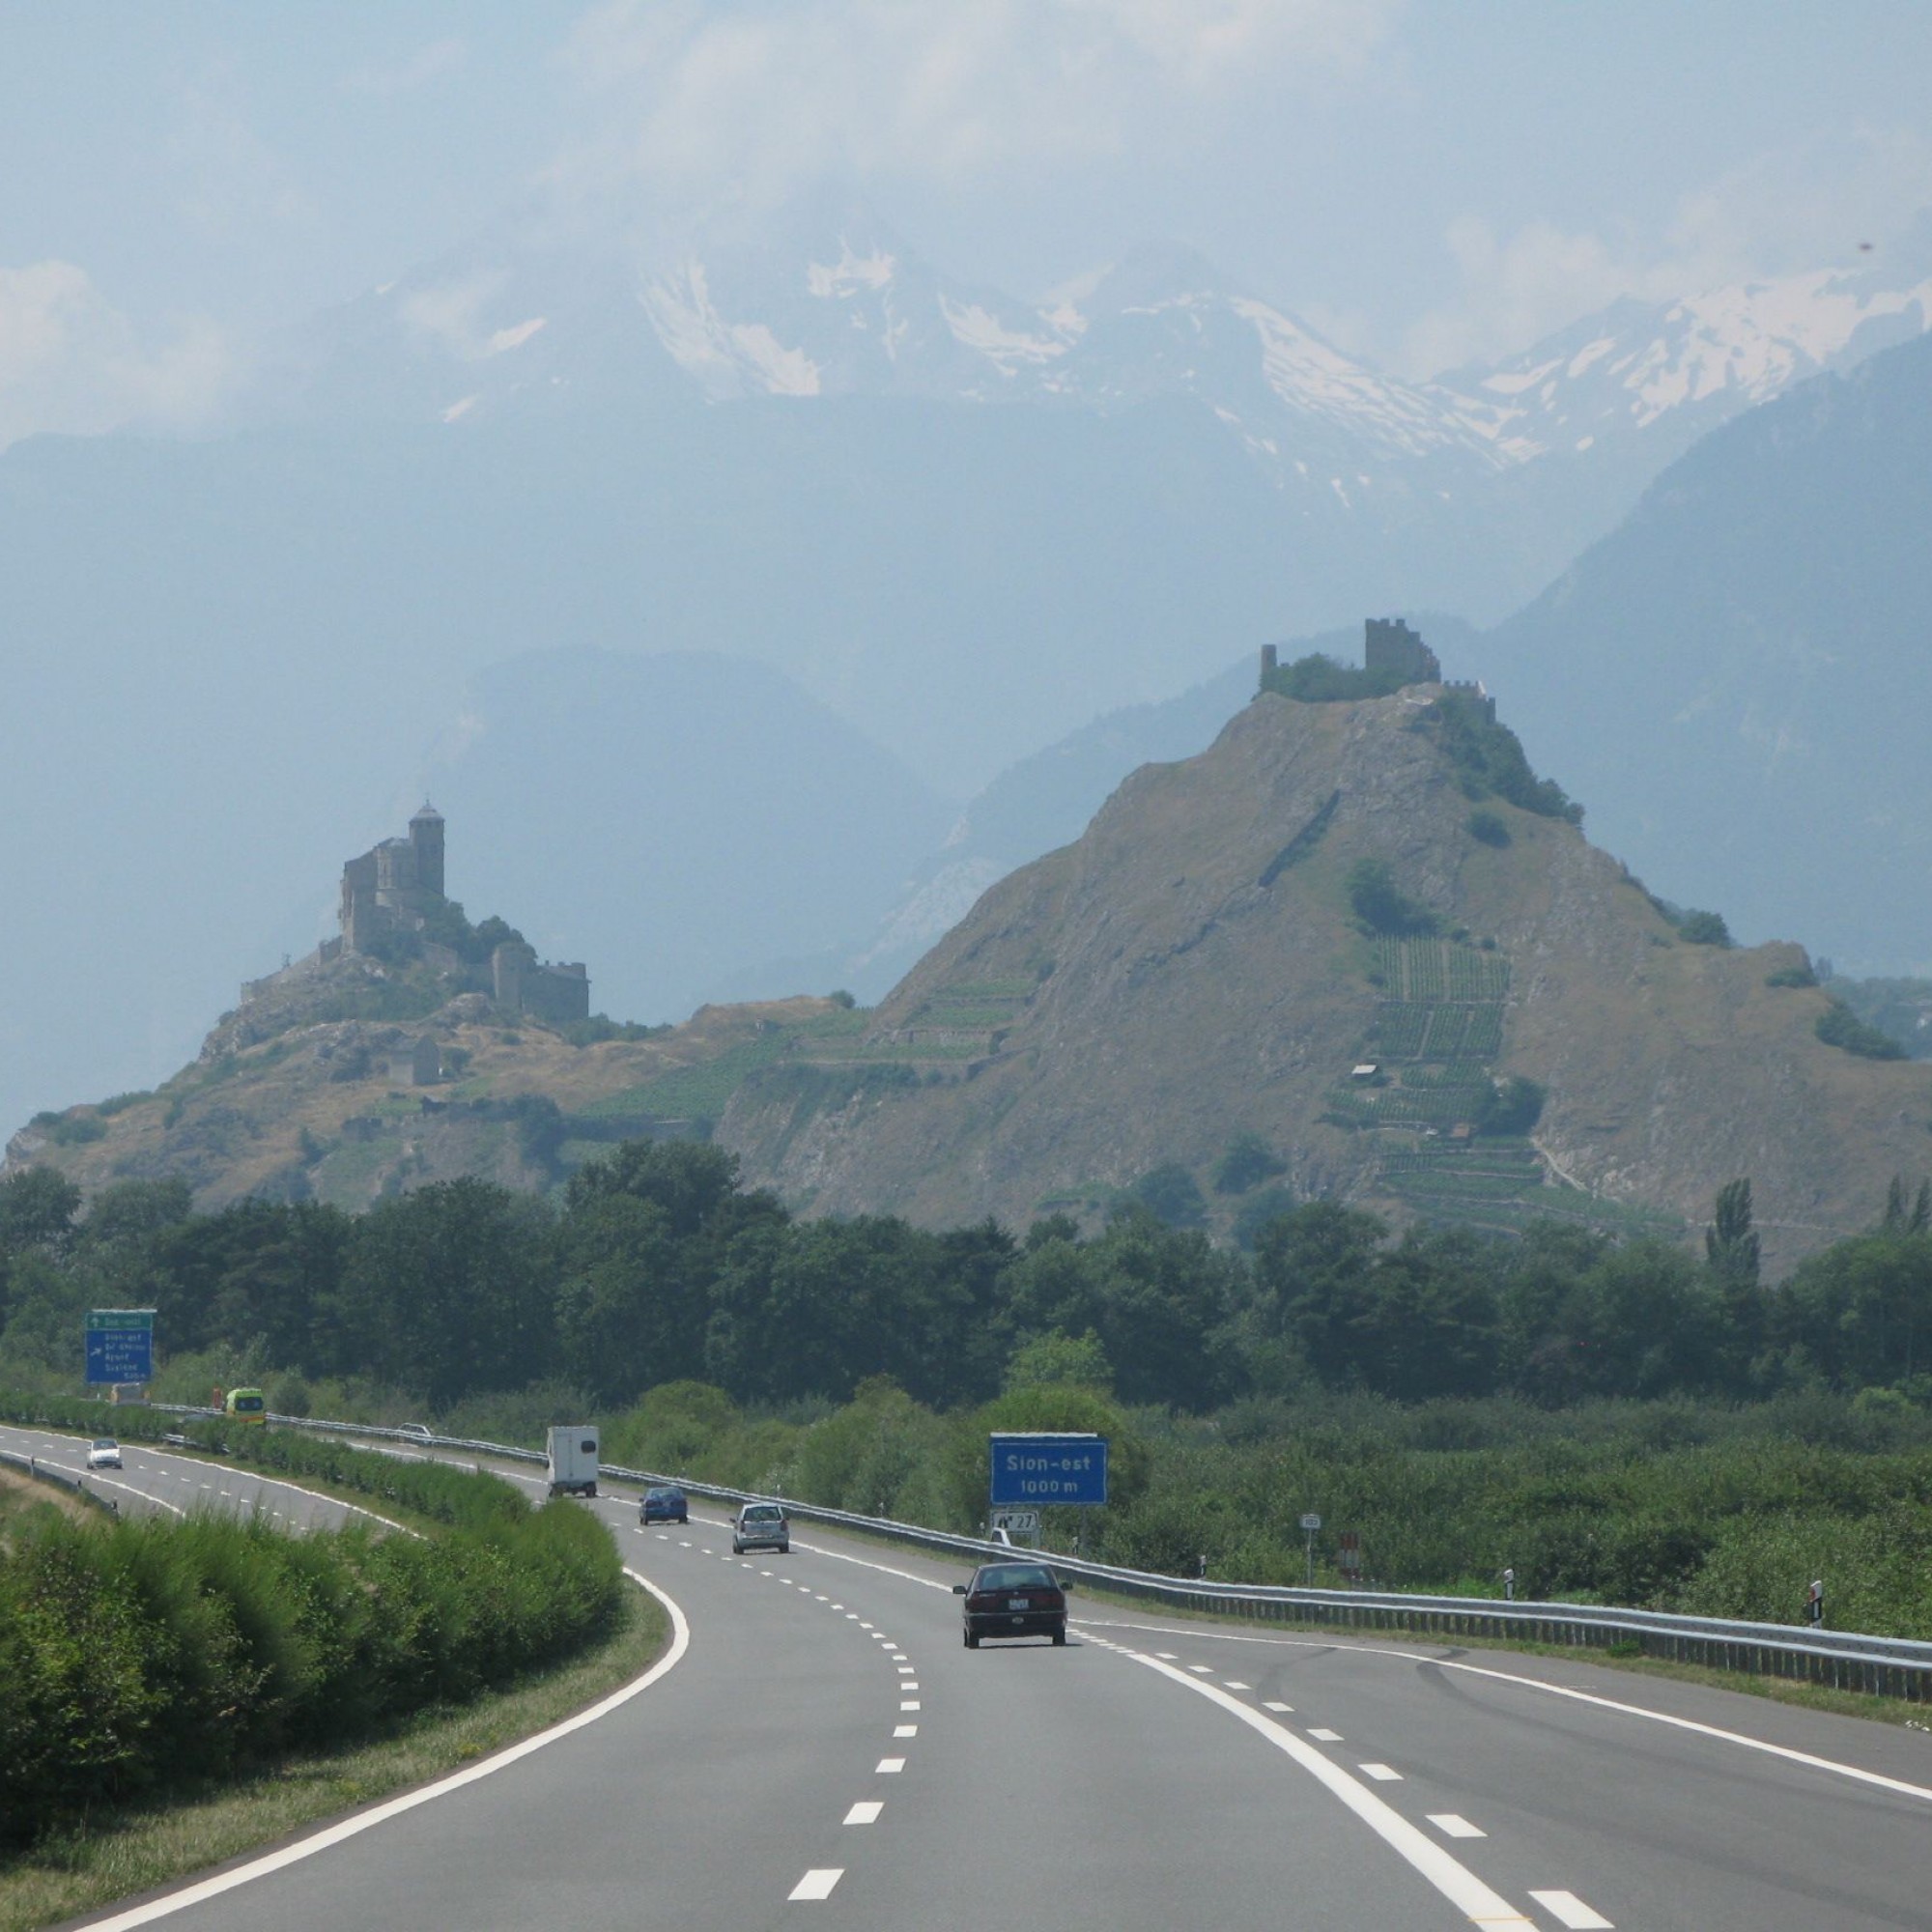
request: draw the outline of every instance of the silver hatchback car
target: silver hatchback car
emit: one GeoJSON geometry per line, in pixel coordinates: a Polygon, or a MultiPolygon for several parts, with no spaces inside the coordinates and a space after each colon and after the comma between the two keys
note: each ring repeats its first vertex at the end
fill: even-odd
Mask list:
{"type": "Polygon", "coordinates": [[[732,1547],[733,1554],[742,1554],[753,1548],[771,1548],[784,1554],[789,1552],[789,1522],[781,1504],[759,1502],[744,1504],[733,1524],[732,1547]]]}

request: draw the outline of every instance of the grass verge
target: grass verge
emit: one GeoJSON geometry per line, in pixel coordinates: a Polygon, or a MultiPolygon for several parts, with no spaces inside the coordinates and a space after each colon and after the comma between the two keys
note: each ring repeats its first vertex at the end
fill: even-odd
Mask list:
{"type": "Polygon", "coordinates": [[[530,1673],[505,1690],[462,1706],[422,1711],[388,1737],[340,1752],[297,1758],[240,1781],[178,1797],[175,1803],[102,1813],[20,1856],[0,1861],[0,1932],[30,1932],[189,1876],[348,1811],[445,1775],[565,1719],[642,1673],[668,1644],[668,1618],[654,1599],[634,1585],[625,1593],[620,1624],[610,1637],[574,1661],[530,1673]]]}

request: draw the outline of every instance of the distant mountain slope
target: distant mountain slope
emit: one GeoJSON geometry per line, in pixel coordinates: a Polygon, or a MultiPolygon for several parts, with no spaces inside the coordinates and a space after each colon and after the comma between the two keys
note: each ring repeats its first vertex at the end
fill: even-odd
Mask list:
{"type": "MultiPolygon", "coordinates": [[[[479,675],[462,700],[455,745],[432,770],[430,786],[450,826],[452,875],[476,913],[511,906],[542,953],[590,962],[595,1007],[624,1017],[681,1020],[752,962],[792,948],[812,952],[881,919],[906,875],[942,834],[951,810],[904,765],[773,669],[745,661],[684,653],[646,657],[582,649],[528,653],[479,675]]],[[[747,990],[751,998],[833,990],[773,978],[747,990]]]]}
{"type": "Polygon", "coordinates": [[[1717,432],[1661,477],[1627,522],[1476,650],[1477,660],[1533,743],[1590,807],[1592,831],[1670,899],[1719,909],[1743,937],[1804,935],[1851,973],[1927,972],[1932,959],[1932,650],[1927,647],[1925,561],[1932,513],[1932,338],[1875,355],[1848,377],[1825,376],[1717,432]]]}
{"type": "Polygon", "coordinates": [[[1056,1208],[1090,1213],[1151,1170],[1177,1162],[1209,1201],[1216,1165],[1237,1134],[1259,1135],[1299,1197],[1333,1196],[1502,1227],[1539,1210],[1668,1227],[1703,1218],[1722,1182],[1748,1175],[1777,1262],[1867,1221],[1891,1173],[1926,1167],[1932,1069],[1857,1059],[1814,1037],[1826,994],[1766,980],[1803,966],[1795,948],[1736,952],[1685,942],[1623,870],[1570,824],[1489,798],[1478,822],[1426,686],[1380,700],[1315,705],[1257,698],[1200,757],[1136,772],[1080,838],[998,884],[875,1012],[864,1042],[796,1054],[739,1088],[721,1131],[753,1175],[822,1213],[891,1209],[938,1225],[992,1213],[1016,1224],[1056,1208]],[[1389,867],[1394,923],[1410,933],[1365,939],[1350,921],[1364,862],[1389,867]],[[1521,1136],[1534,1103],[1503,1104],[1505,1075],[1548,1090],[1532,1141],[1521,1136]]]}

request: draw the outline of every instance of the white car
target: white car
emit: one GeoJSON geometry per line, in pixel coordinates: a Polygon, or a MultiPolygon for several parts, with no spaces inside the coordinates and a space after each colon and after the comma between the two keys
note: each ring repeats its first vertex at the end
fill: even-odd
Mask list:
{"type": "Polygon", "coordinates": [[[773,1548],[782,1555],[789,1552],[789,1523],[781,1506],[775,1503],[749,1503],[741,1508],[733,1527],[732,1553],[740,1555],[753,1548],[773,1548]]]}
{"type": "Polygon", "coordinates": [[[93,1440],[87,1455],[87,1467],[91,1470],[105,1468],[121,1469],[124,1465],[119,1442],[113,1437],[100,1437],[93,1440]]]}

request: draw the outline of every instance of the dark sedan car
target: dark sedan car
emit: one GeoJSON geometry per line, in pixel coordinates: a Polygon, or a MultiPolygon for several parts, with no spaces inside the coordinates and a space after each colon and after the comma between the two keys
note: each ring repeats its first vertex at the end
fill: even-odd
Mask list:
{"type": "Polygon", "coordinates": [[[1066,1605],[1064,1588],[1048,1566],[1038,1563],[999,1562],[980,1566],[969,1583],[953,1585],[953,1593],[963,1597],[962,1616],[964,1647],[977,1649],[983,1638],[1047,1634],[1056,1646],[1066,1641],[1066,1605]]]}
{"type": "Polygon", "coordinates": [[[676,1486],[652,1486],[646,1490],[639,1503],[639,1523],[663,1522],[688,1523],[688,1502],[684,1492],[676,1486]]]}

